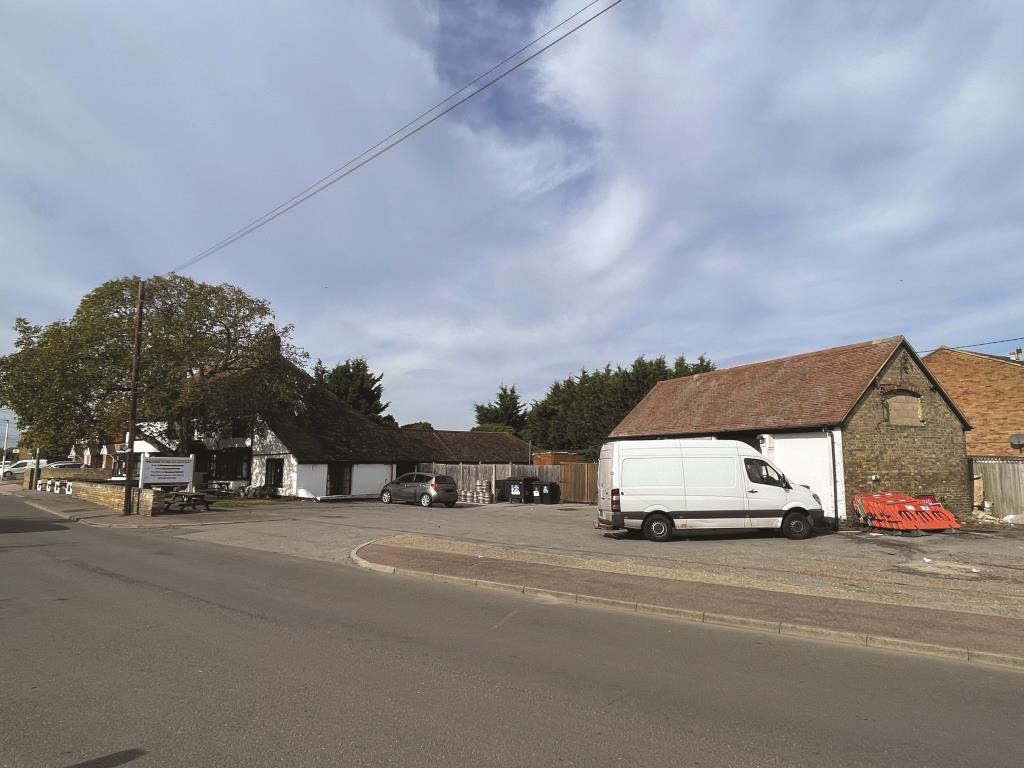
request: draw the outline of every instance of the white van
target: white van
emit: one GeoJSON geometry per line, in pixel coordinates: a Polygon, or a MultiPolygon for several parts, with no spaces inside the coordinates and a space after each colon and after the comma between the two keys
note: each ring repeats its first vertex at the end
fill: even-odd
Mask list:
{"type": "Polygon", "coordinates": [[[793,484],[757,450],[740,441],[704,439],[664,439],[660,440],[621,440],[603,444],[600,454],[598,476],[598,511],[597,528],[639,530],[651,541],[667,541],[676,530],[715,531],[744,530],[753,528],[780,529],[787,538],[796,539],[808,538],[814,528],[826,528],[821,499],[807,487],[793,484]]]}
{"type": "MultiPolygon", "coordinates": [[[[2,478],[6,480],[20,478],[29,469],[35,467],[35,459],[29,459],[27,460],[21,460],[14,463],[5,468],[2,474],[2,478]]],[[[47,464],[47,460],[40,458],[39,463],[40,469],[44,468],[47,464]]]]}

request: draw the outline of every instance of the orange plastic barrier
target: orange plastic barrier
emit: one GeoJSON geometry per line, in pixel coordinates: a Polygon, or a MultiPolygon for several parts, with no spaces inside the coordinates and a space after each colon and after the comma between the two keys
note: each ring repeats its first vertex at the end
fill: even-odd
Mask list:
{"type": "Polygon", "coordinates": [[[931,502],[932,496],[927,500],[910,496],[900,492],[895,491],[886,493],[870,494],[857,494],[854,498],[854,506],[861,523],[869,527],[892,530],[936,530],[959,529],[960,525],[953,514],[939,504],[931,502]]]}

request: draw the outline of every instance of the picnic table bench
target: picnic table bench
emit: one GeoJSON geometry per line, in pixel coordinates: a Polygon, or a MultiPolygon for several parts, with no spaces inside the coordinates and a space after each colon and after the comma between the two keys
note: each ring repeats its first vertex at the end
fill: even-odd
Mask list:
{"type": "Polygon", "coordinates": [[[166,494],[164,501],[164,505],[163,512],[167,512],[172,510],[172,506],[177,505],[176,511],[183,511],[187,508],[197,512],[200,505],[207,511],[209,511],[209,506],[206,498],[206,494],[201,492],[171,491],[166,494]]]}

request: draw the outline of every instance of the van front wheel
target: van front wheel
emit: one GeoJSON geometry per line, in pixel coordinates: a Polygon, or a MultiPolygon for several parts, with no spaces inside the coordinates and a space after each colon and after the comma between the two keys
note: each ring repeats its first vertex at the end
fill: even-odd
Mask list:
{"type": "Polygon", "coordinates": [[[643,525],[643,532],[646,538],[650,541],[661,542],[668,541],[671,537],[673,526],[671,519],[665,515],[661,514],[651,514],[645,521],[643,525]]]}
{"type": "Polygon", "coordinates": [[[808,538],[811,533],[811,526],[807,516],[799,512],[792,512],[784,518],[782,525],[782,533],[788,538],[794,540],[799,540],[808,538]]]}

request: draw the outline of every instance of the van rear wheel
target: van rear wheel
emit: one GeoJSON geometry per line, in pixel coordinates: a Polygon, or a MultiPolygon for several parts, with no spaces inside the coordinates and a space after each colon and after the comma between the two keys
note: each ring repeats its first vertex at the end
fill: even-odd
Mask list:
{"type": "Polygon", "coordinates": [[[648,540],[658,542],[668,541],[671,537],[673,526],[672,520],[667,516],[663,514],[652,514],[644,521],[643,528],[644,535],[648,540]]]}
{"type": "Polygon", "coordinates": [[[782,525],[782,533],[788,538],[794,540],[800,540],[808,538],[811,533],[811,526],[807,516],[800,512],[790,512],[784,519],[782,525]]]}

